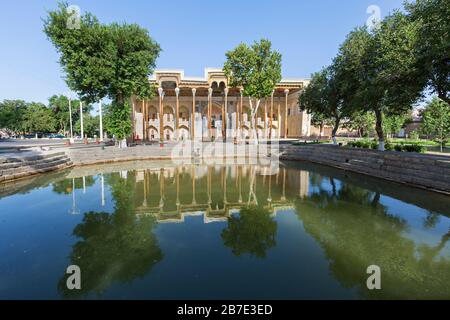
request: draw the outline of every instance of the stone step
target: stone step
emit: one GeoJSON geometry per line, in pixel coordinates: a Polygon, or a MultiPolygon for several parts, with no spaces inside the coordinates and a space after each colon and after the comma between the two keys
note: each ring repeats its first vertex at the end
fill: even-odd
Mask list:
{"type": "Polygon", "coordinates": [[[0,182],[3,182],[22,178],[48,172],[66,168],[74,166],[73,165],[72,161],[68,158],[64,159],[61,159],[50,163],[41,165],[38,167],[30,168],[24,171],[21,170],[16,172],[4,175],[0,175],[0,182]]]}
{"type": "Polygon", "coordinates": [[[43,158],[32,160],[21,161],[17,161],[1,163],[0,166],[0,171],[5,170],[17,168],[25,166],[31,166],[38,165],[43,163],[47,163],[53,161],[61,159],[68,159],[67,155],[66,156],[64,153],[60,154],[53,155],[43,158]]]}

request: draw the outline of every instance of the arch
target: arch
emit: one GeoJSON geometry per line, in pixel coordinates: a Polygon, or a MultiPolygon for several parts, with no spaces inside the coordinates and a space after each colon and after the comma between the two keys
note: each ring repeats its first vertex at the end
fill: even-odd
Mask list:
{"type": "Polygon", "coordinates": [[[188,140],[190,135],[190,131],[188,127],[183,125],[179,127],[178,132],[179,140],[188,140]]]}
{"type": "Polygon", "coordinates": [[[188,121],[190,116],[190,112],[189,108],[183,105],[179,108],[179,118],[183,121],[188,121]]]}
{"type": "Polygon", "coordinates": [[[151,125],[148,129],[148,137],[150,141],[155,141],[159,139],[159,131],[155,126],[151,125]]]}
{"type": "Polygon", "coordinates": [[[243,121],[250,121],[251,114],[251,110],[249,106],[245,105],[243,105],[242,110],[243,121]]]}
{"type": "Polygon", "coordinates": [[[149,119],[156,120],[158,115],[158,111],[156,107],[153,105],[151,105],[148,109],[148,115],[149,119]]]}
{"type": "Polygon", "coordinates": [[[165,121],[173,121],[174,119],[174,117],[175,111],[173,107],[169,105],[165,105],[163,108],[163,116],[165,121]]]}
{"type": "Polygon", "coordinates": [[[163,135],[165,140],[174,140],[174,130],[169,126],[165,126],[163,129],[163,135]]]}

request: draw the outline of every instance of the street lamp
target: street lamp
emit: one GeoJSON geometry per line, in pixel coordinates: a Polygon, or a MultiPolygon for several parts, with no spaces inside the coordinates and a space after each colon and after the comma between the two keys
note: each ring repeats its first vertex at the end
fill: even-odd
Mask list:
{"type": "Polygon", "coordinates": [[[70,129],[70,143],[74,143],[73,134],[72,117],[71,100],[71,94],[70,92],[67,94],[69,106],[69,111],[70,129]]]}
{"type": "Polygon", "coordinates": [[[84,135],[83,120],[83,112],[82,101],[80,101],[80,118],[81,134],[81,139],[84,139],[84,135]]]}
{"type": "Polygon", "coordinates": [[[103,142],[103,129],[102,112],[102,102],[100,99],[99,104],[99,112],[100,128],[100,133],[99,131],[100,137],[100,142],[103,142]]]}

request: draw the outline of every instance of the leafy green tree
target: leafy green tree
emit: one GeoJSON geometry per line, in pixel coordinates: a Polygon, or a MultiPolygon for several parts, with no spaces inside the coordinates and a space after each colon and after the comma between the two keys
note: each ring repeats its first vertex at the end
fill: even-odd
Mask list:
{"type": "Polygon", "coordinates": [[[306,111],[313,114],[313,117],[326,120],[332,123],[333,128],[332,135],[333,143],[337,144],[336,139],[336,135],[342,120],[349,114],[349,110],[345,101],[344,91],[341,86],[339,75],[340,71],[337,64],[333,64],[312,75],[312,78],[309,84],[299,98],[299,104],[302,111],[306,111]]]}
{"type": "Polygon", "coordinates": [[[26,102],[22,100],[5,100],[0,103],[0,128],[6,128],[16,132],[24,132],[23,123],[23,116],[28,106],[26,102]]]}
{"type": "Polygon", "coordinates": [[[370,134],[373,132],[375,124],[375,117],[373,112],[368,112],[362,111],[364,112],[356,112],[351,115],[345,125],[347,129],[353,130],[358,132],[359,137],[370,137],[370,134]]]}
{"type": "Polygon", "coordinates": [[[383,128],[383,120],[385,116],[390,117],[394,115],[400,115],[411,109],[413,104],[422,96],[423,83],[419,71],[415,67],[417,63],[415,49],[419,40],[418,33],[418,22],[412,22],[405,15],[395,12],[382,21],[379,28],[371,32],[364,28],[358,28],[350,33],[340,49],[340,55],[345,62],[344,70],[348,92],[354,92],[349,101],[352,106],[353,111],[373,111],[376,117],[376,122],[375,126],[378,137],[380,150],[384,150],[385,132],[383,128]]]}
{"type": "Polygon", "coordinates": [[[405,3],[405,7],[411,20],[419,24],[419,40],[416,44],[417,62],[416,68],[426,77],[428,87],[442,100],[450,104],[450,27],[450,2],[447,0],[417,0],[405,3]]]}
{"type": "MultiPolygon", "coordinates": [[[[49,108],[52,110],[53,114],[57,121],[57,126],[56,131],[66,134],[70,125],[69,101],[67,96],[63,95],[54,95],[49,98],[48,103],[49,108]]],[[[72,118],[72,123],[74,124],[79,121],[80,115],[80,100],[76,99],[72,99],[70,103],[71,104],[72,118]]],[[[88,114],[92,109],[92,105],[83,102],[83,113],[88,114]]]]}
{"type": "Polygon", "coordinates": [[[124,139],[131,134],[132,130],[132,123],[126,120],[130,118],[131,108],[129,102],[126,102],[122,105],[113,102],[109,107],[107,112],[108,112],[107,122],[108,130],[111,134],[115,136],[116,139],[120,140],[124,139]]]}
{"type": "Polygon", "coordinates": [[[399,132],[404,126],[410,117],[410,113],[405,113],[407,114],[394,115],[389,117],[385,117],[383,124],[383,129],[387,136],[390,137],[399,132]]]}
{"type": "Polygon", "coordinates": [[[255,41],[253,45],[249,46],[243,43],[239,44],[236,48],[230,51],[226,52],[226,60],[223,69],[229,80],[229,85],[233,87],[242,87],[244,96],[249,97],[250,102],[252,135],[255,139],[255,143],[258,144],[256,131],[255,116],[257,114],[261,99],[270,97],[276,85],[281,79],[281,65],[282,57],[280,53],[272,49],[272,45],[270,41],[262,38],[259,42],[255,41]]]}
{"type": "Polygon", "coordinates": [[[33,133],[42,132],[54,132],[56,128],[56,121],[51,110],[41,103],[36,103],[32,102],[28,104],[23,115],[22,122],[23,130],[27,132],[33,133]]]}
{"type": "Polygon", "coordinates": [[[448,139],[450,138],[450,105],[445,102],[439,98],[434,97],[430,103],[426,107],[422,112],[422,116],[423,122],[421,129],[424,134],[433,136],[435,140],[440,144],[440,149],[442,153],[443,147],[448,139]]]}
{"type": "MultiPolygon", "coordinates": [[[[154,94],[154,90],[149,89],[148,76],[152,74],[160,49],[159,45],[150,37],[148,31],[135,24],[123,24],[113,23],[108,25],[102,24],[91,13],[86,13],[80,17],[80,28],[67,28],[66,24],[69,18],[68,3],[59,3],[58,10],[50,11],[44,22],[44,31],[61,55],[60,62],[66,74],[66,81],[70,89],[77,93],[81,100],[92,103],[108,97],[115,103],[115,108],[121,108],[128,111],[127,103],[132,95],[145,96],[149,97],[154,94]]],[[[130,112],[127,118],[123,117],[113,123],[113,125],[118,125],[117,131],[122,135],[124,127],[131,126],[130,112]]]]}
{"type": "Polygon", "coordinates": [[[324,134],[324,129],[326,125],[332,125],[332,120],[328,119],[325,115],[317,112],[315,112],[311,114],[311,124],[314,126],[319,127],[319,137],[322,137],[324,134]]]}
{"type": "MultiPolygon", "coordinates": [[[[83,113],[83,128],[84,134],[88,136],[89,137],[93,137],[94,135],[99,136],[99,116],[93,116],[89,113],[83,113]]],[[[80,117],[79,117],[74,126],[75,133],[76,132],[80,134],[81,134],[81,121],[80,117]]]]}
{"type": "Polygon", "coordinates": [[[241,209],[239,215],[228,218],[228,227],[222,231],[222,236],[225,246],[230,247],[235,255],[239,256],[246,253],[253,255],[259,258],[265,258],[267,250],[276,245],[275,239],[277,228],[277,222],[273,220],[269,211],[265,208],[254,206],[250,206],[241,209]]]}

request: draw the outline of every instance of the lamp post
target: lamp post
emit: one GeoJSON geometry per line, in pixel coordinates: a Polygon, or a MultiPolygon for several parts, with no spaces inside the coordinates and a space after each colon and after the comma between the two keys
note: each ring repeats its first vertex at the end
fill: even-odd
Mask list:
{"type": "Polygon", "coordinates": [[[68,97],[69,111],[70,128],[70,143],[72,143],[74,142],[73,138],[73,134],[72,117],[71,100],[71,95],[69,92],[67,96],[68,97]]]}
{"type": "Polygon", "coordinates": [[[100,128],[99,132],[100,138],[100,142],[103,142],[103,129],[102,112],[102,102],[100,99],[99,104],[99,112],[100,128]]]}
{"type": "Polygon", "coordinates": [[[83,108],[81,100],[80,102],[80,119],[81,133],[81,137],[82,141],[84,139],[84,135],[83,120],[83,108]]]}

